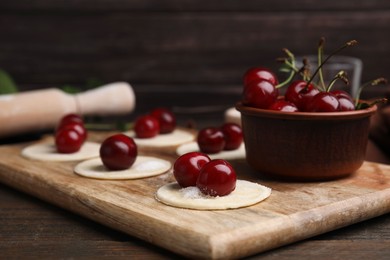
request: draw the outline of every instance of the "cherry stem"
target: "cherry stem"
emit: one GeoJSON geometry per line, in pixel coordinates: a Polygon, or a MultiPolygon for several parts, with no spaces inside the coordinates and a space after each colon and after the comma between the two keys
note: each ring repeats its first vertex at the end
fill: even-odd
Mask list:
{"type": "Polygon", "coordinates": [[[286,53],[288,57],[288,58],[283,59],[285,65],[286,64],[290,69],[290,73],[286,80],[282,82],[275,86],[275,88],[280,88],[284,86],[290,82],[293,78],[299,71],[296,67],[295,62],[295,57],[293,53],[288,50],[289,49],[284,48],[282,51],[286,53]],[[290,61],[291,59],[291,63],[290,61]]]}
{"type": "Polygon", "coordinates": [[[349,83],[349,81],[346,75],[345,71],[341,71],[336,74],[336,75],[329,84],[329,85],[325,91],[328,92],[330,92],[331,89],[336,82],[338,80],[342,80],[347,86],[349,83]]]}
{"type": "Polygon", "coordinates": [[[356,104],[355,107],[356,110],[364,109],[370,107],[371,107],[377,104],[381,103],[383,104],[388,102],[388,99],[386,98],[380,98],[382,99],[377,99],[373,101],[370,103],[364,103],[366,102],[356,104]]]}
{"type": "Polygon", "coordinates": [[[323,62],[319,65],[315,71],[312,76],[307,83],[307,86],[309,86],[309,85],[312,81],[315,76],[326,62],[333,56],[344,49],[350,46],[353,46],[357,44],[357,41],[355,40],[351,40],[339,48],[334,51],[329,55],[328,55],[323,62]]]}
{"type": "Polygon", "coordinates": [[[310,74],[309,62],[307,58],[303,58],[303,66],[301,70],[302,70],[303,78],[306,82],[307,81],[309,80],[311,75],[310,74]]]}
{"type": "MultiPolygon", "coordinates": [[[[317,56],[318,62],[318,66],[320,67],[322,62],[324,51],[325,38],[323,37],[321,37],[319,42],[318,49],[318,58],[317,56]]],[[[319,71],[319,84],[322,90],[325,90],[326,88],[323,76],[322,67],[321,67],[319,71]]]]}
{"type": "Polygon", "coordinates": [[[382,98],[380,99],[374,100],[373,102],[369,103],[369,105],[370,107],[377,104],[381,103],[385,104],[383,103],[387,103],[388,99],[386,98],[382,98]]]}
{"type": "Polygon", "coordinates": [[[387,83],[387,79],[382,77],[375,79],[371,81],[365,83],[360,86],[357,92],[356,98],[355,101],[355,106],[357,106],[359,102],[360,96],[363,89],[368,86],[376,86],[381,84],[385,84],[387,83]]]}

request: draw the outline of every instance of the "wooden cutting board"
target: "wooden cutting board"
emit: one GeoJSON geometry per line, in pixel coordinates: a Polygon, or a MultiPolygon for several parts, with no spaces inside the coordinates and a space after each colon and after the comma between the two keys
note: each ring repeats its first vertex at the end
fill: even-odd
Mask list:
{"type": "MultiPolygon", "coordinates": [[[[72,172],[76,162],[65,163],[32,161],[21,157],[19,151],[28,144],[0,146],[0,181],[10,186],[113,228],[117,229],[188,257],[221,259],[242,257],[278,247],[390,212],[390,166],[367,162],[351,177],[335,181],[311,183],[293,183],[272,181],[257,177],[244,161],[231,162],[238,173],[239,178],[258,182],[273,189],[272,195],[265,201],[253,206],[240,209],[220,211],[200,211],[174,208],[162,204],[155,200],[154,196],[157,189],[164,184],[174,180],[171,172],[155,177],[140,180],[118,181],[97,180],[80,177],[72,172]]],[[[176,156],[165,154],[160,155],[174,162],[176,156]]],[[[100,141],[105,135],[98,135],[96,140],[100,141]]]]}

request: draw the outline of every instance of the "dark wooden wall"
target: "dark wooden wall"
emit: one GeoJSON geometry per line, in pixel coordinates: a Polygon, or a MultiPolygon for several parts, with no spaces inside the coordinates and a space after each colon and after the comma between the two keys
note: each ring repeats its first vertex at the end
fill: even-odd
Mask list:
{"type": "Polygon", "coordinates": [[[1,0],[0,5],[0,67],[10,73],[20,85],[27,89],[65,84],[83,84],[87,79],[95,78],[105,82],[124,80],[130,82],[136,90],[147,92],[151,90],[159,92],[180,91],[226,91],[241,87],[241,76],[249,66],[264,65],[275,69],[279,66],[274,59],[281,55],[281,49],[286,46],[297,55],[315,54],[318,40],[323,35],[327,40],[326,50],[331,50],[352,39],[358,40],[359,45],[342,53],[360,58],[364,61],[363,81],[380,76],[390,77],[390,0],[359,1],[351,0],[342,1],[334,0],[321,1],[307,0],[290,1],[286,0],[261,1],[249,0],[244,1],[232,0],[219,1],[207,0],[77,0],[62,1],[40,0],[1,0]]]}

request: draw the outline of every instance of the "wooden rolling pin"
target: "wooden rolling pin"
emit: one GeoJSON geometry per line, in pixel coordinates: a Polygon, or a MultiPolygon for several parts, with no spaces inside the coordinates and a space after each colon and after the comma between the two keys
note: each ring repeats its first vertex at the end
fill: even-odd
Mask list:
{"type": "Polygon", "coordinates": [[[132,112],[135,106],[135,96],[132,88],[127,82],[116,82],[93,89],[88,91],[73,95],[68,94],[58,89],[54,88],[30,91],[23,92],[16,94],[0,96],[0,138],[11,136],[19,135],[23,133],[35,132],[54,128],[62,116],[69,113],[76,113],[82,115],[99,115],[103,116],[110,115],[121,115],[132,112]]]}

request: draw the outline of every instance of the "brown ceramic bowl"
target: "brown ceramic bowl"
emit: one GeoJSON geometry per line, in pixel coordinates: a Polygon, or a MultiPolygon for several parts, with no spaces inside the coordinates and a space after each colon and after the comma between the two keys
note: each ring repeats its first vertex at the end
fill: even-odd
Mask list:
{"type": "Polygon", "coordinates": [[[320,113],[296,112],[292,113],[253,108],[238,103],[235,108],[241,112],[242,127],[246,149],[246,159],[249,165],[261,174],[282,179],[305,181],[329,180],[347,176],[358,170],[364,161],[369,131],[370,116],[376,112],[376,106],[362,110],[344,112],[320,113]]]}

